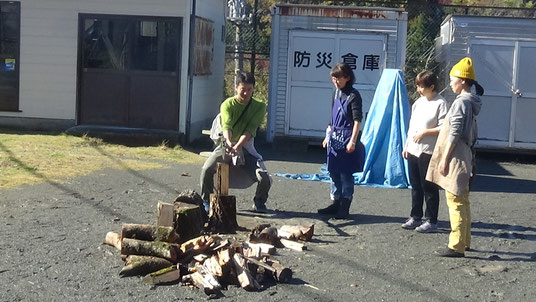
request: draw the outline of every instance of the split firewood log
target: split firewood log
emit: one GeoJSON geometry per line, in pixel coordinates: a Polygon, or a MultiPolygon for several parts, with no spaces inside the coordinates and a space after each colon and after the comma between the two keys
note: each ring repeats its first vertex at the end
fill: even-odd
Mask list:
{"type": "Polygon", "coordinates": [[[169,267],[173,265],[173,263],[166,259],[156,257],[148,256],[143,256],[131,255],[126,258],[125,266],[121,270],[119,274],[122,277],[138,275],[144,275],[161,270],[161,269],[169,267]]]}
{"type": "Polygon", "coordinates": [[[181,277],[180,270],[178,270],[176,265],[171,266],[155,272],[151,273],[143,278],[142,281],[143,283],[153,285],[174,283],[180,280],[181,277]]]}
{"type": "Polygon", "coordinates": [[[187,263],[196,255],[203,253],[208,250],[211,250],[221,242],[221,238],[216,235],[208,236],[204,235],[190,240],[181,244],[179,249],[182,254],[180,261],[182,263],[187,263]]]}
{"type": "Polygon", "coordinates": [[[237,276],[236,271],[234,265],[233,254],[233,250],[228,247],[227,248],[221,249],[217,251],[217,255],[218,263],[222,270],[222,276],[220,277],[220,281],[226,284],[237,284],[237,276]]]}
{"type": "Polygon", "coordinates": [[[280,246],[277,228],[269,226],[262,228],[263,224],[254,228],[249,237],[249,241],[256,243],[265,243],[270,244],[276,246],[280,246]]]}
{"type": "Polygon", "coordinates": [[[276,249],[274,245],[263,243],[258,243],[246,242],[246,245],[250,248],[260,248],[260,250],[262,254],[274,255],[276,251],[276,249]]]}
{"type": "Polygon", "coordinates": [[[218,262],[221,267],[225,267],[231,265],[232,261],[232,250],[229,248],[225,248],[227,249],[222,249],[217,252],[218,260],[218,262]]]}
{"type": "Polygon", "coordinates": [[[166,227],[153,225],[141,224],[123,224],[122,227],[121,237],[148,241],[158,241],[174,243],[179,243],[179,236],[172,227],[166,227]]]}
{"type": "Polygon", "coordinates": [[[237,274],[237,278],[239,283],[241,287],[247,290],[258,290],[261,288],[259,283],[257,281],[252,275],[249,269],[245,258],[240,254],[235,253],[233,256],[234,263],[237,274]]]}
{"type": "Polygon", "coordinates": [[[203,263],[203,265],[206,269],[209,272],[213,275],[217,277],[222,277],[223,275],[223,269],[219,263],[218,255],[216,254],[211,257],[206,259],[203,263]]]}
{"type": "Polygon", "coordinates": [[[174,223],[174,206],[173,204],[161,202],[159,200],[157,207],[157,212],[156,225],[158,226],[169,227],[173,227],[174,223]]]}
{"type": "Polygon", "coordinates": [[[209,258],[209,256],[204,254],[198,254],[200,255],[196,255],[192,257],[193,259],[194,260],[199,263],[203,263],[205,260],[209,258]]]}
{"type": "Polygon", "coordinates": [[[298,243],[298,242],[285,239],[280,239],[280,243],[285,247],[296,251],[302,251],[307,249],[307,248],[304,244],[298,243]]]}
{"type": "Polygon", "coordinates": [[[189,252],[193,250],[200,250],[204,248],[207,248],[211,242],[211,236],[205,235],[203,235],[190,240],[189,240],[185,242],[180,245],[180,249],[183,254],[187,254],[189,252]]]}
{"type": "Polygon", "coordinates": [[[122,241],[121,254],[130,255],[136,255],[153,256],[167,259],[175,263],[177,262],[178,254],[180,250],[177,245],[171,243],[156,241],[145,241],[133,239],[125,238],[122,241]]]}
{"type": "Polygon", "coordinates": [[[278,237],[293,240],[297,240],[310,241],[314,233],[314,225],[312,225],[308,227],[302,226],[297,226],[285,225],[278,229],[278,237]]]}
{"type": "Polygon", "coordinates": [[[244,250],[243,254],[245,257],[249,257],[259,259],[262,255],[261,248],[258,246],[249,246],[245,249],[244,250]]]}
{"type": "Polygon", "coordinates": [[[182,277],[182,281],[185,283],[189,283],[204,291],[205,294],[208,295],[216,294],[220,293],[221,288],[221,284],[210,274],[205,274],[205,275],[197,271],[193,273],[182,277]]]}
{"type": "Polygon", "coordinates": [[[278,263],[274,262],[265,262],[249,257],[245,257],[247,261],[263,268],[271,274],[269,275],[277,281],[283,283],[288,283],[292,278],[292,270],[278,263]]]}
{"type": "Polygon", "coordinates": [[[121,235],[117,233],[113,232],[108,232],[105,237],[105,244],[112,246],[113,246],[119,251],[121,251],[121,235]]]}

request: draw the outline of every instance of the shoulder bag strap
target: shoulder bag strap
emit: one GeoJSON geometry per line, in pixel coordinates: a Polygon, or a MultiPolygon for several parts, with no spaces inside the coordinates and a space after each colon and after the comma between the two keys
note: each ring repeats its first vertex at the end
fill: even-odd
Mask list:
{"type": "Polygon", "coordinates": [[[233,125],[232,127],[233,129],[244,115],[252,101],[253,101],[253,98],[251,98],[248,103],[244,109],[241,113],[240,115],[233,125]]]}

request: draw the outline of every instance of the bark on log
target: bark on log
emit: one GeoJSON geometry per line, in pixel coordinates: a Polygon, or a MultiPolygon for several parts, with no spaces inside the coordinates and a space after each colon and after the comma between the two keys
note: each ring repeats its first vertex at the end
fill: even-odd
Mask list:
{"type": "Polygon", "coordinates": [[[199,236],[203,230],[204,222],[203,214],[204,210],[202,210],[199,206],[181,202],[174,202],[175,210],[175,222],[174,227],[179,236],[183,242],[199,236]]]}
{"type": "Polygon", "coordinates": [[[141,256],[131,255],[126,258],[125,265],[120,272],[119,275],[123,277],[137,275],[145,275],[162,269],[174,265],[170,261],[162,258],[147,256],[141,256]]]}
{"type": "Polygon", "coordinates": [[[117,233],[113,232],[108,232],[106,235],[105,240],[105,244],[107,244],[111,246],[113,246],[119,251],[121,251],[121,235],[117,233]]]}
{"type": "Polygon", "coordinates": [[[165,227],[152,225],[140,224],[123,224],[122,227],[121,237],[126,238],[142,240],[149,241],[159,241],[166,242],[175,243],[179,242],[179,236],[172,227],[165,227]]]}
{"type": "Polygon", "coordinates": [[[197,205],[201,207],[203,206],[203,200],[199,194],[195,191],[190,189],[187,189],[180,193],[178,197],[175,199],[174,203],[180,202],[195,205],[197,205]]]}
{"type": "Polygon", "coordinates": [[[245,258],[240,254],[234,254],[233,259],[237,274],[237,278],[239,283],[241,287],[247,290],[259,290],[260,286],[256,279],[252,275],[247,265],[245,258]]]}
{"type": "Polygon", "coordinates": [[[167,259],[175,263],[177,262],[177,256],[178,246],[173,244],[164,242],[156,241],[145,241],[133,239],[125,238],[122,241],[121,254],[131,255],[153,256],[167,259]]]}
{"type": "Polygon", "coordinates": [[[221,233],[235,233],[238,228],[238,225],[236,217],[237,210],[236,209],[236,200],[235,196],[228,196],[212,194],[210,196],[210,206],[209,221],[208,228],[214,232],[221,233]]]}
{"type": "Polygon", "coordinates": [[[180,274],[180,270],[177,269],[176,265],[171,266],[155,272],[151,273],[143,278],[142,281],[143,283],[153,285],[174,283],[180,280],[181,276],[180,274]]]}
{"type": "Polygon", "coordinates": [[[283,283],[288,283],[292,278],[292,270],[278,263],[274,262],[266,263],[250,257],[245,257],[247,261],[256,265],[264,268],[264,269],[269,271],[271,276],[277,281],[283,283]]]}

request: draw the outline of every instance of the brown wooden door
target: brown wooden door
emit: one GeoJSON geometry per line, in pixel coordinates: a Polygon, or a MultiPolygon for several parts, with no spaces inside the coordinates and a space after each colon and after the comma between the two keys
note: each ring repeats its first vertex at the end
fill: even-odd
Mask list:
{"type": "Polygon", "coordinates": [[[181,18],[171,18],[95,15],[80,15],[78,125],[94,125],[177,130],[179,111],[179,77],[181,18]]]}

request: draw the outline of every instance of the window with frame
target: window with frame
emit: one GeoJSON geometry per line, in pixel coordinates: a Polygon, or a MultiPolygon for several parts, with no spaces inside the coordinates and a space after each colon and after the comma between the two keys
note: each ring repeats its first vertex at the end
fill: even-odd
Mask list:
{"type": "Polygon", "coordinates": [[[109,16],[87,17],[83,19],[84,30],[83,35],[83,68],[103,69],[127,71],[146,71],[177,72],[179,59],[176,55],[180,41],[180,24],[175,21],[167,21],[163,18],[137,17],[109,16]]]}
{"type": "Polygon", "coordinates": [[[10,1],[0,1],[0,111],[19,111],[19,64],[20,42],[20,2],[10,1]]]}

